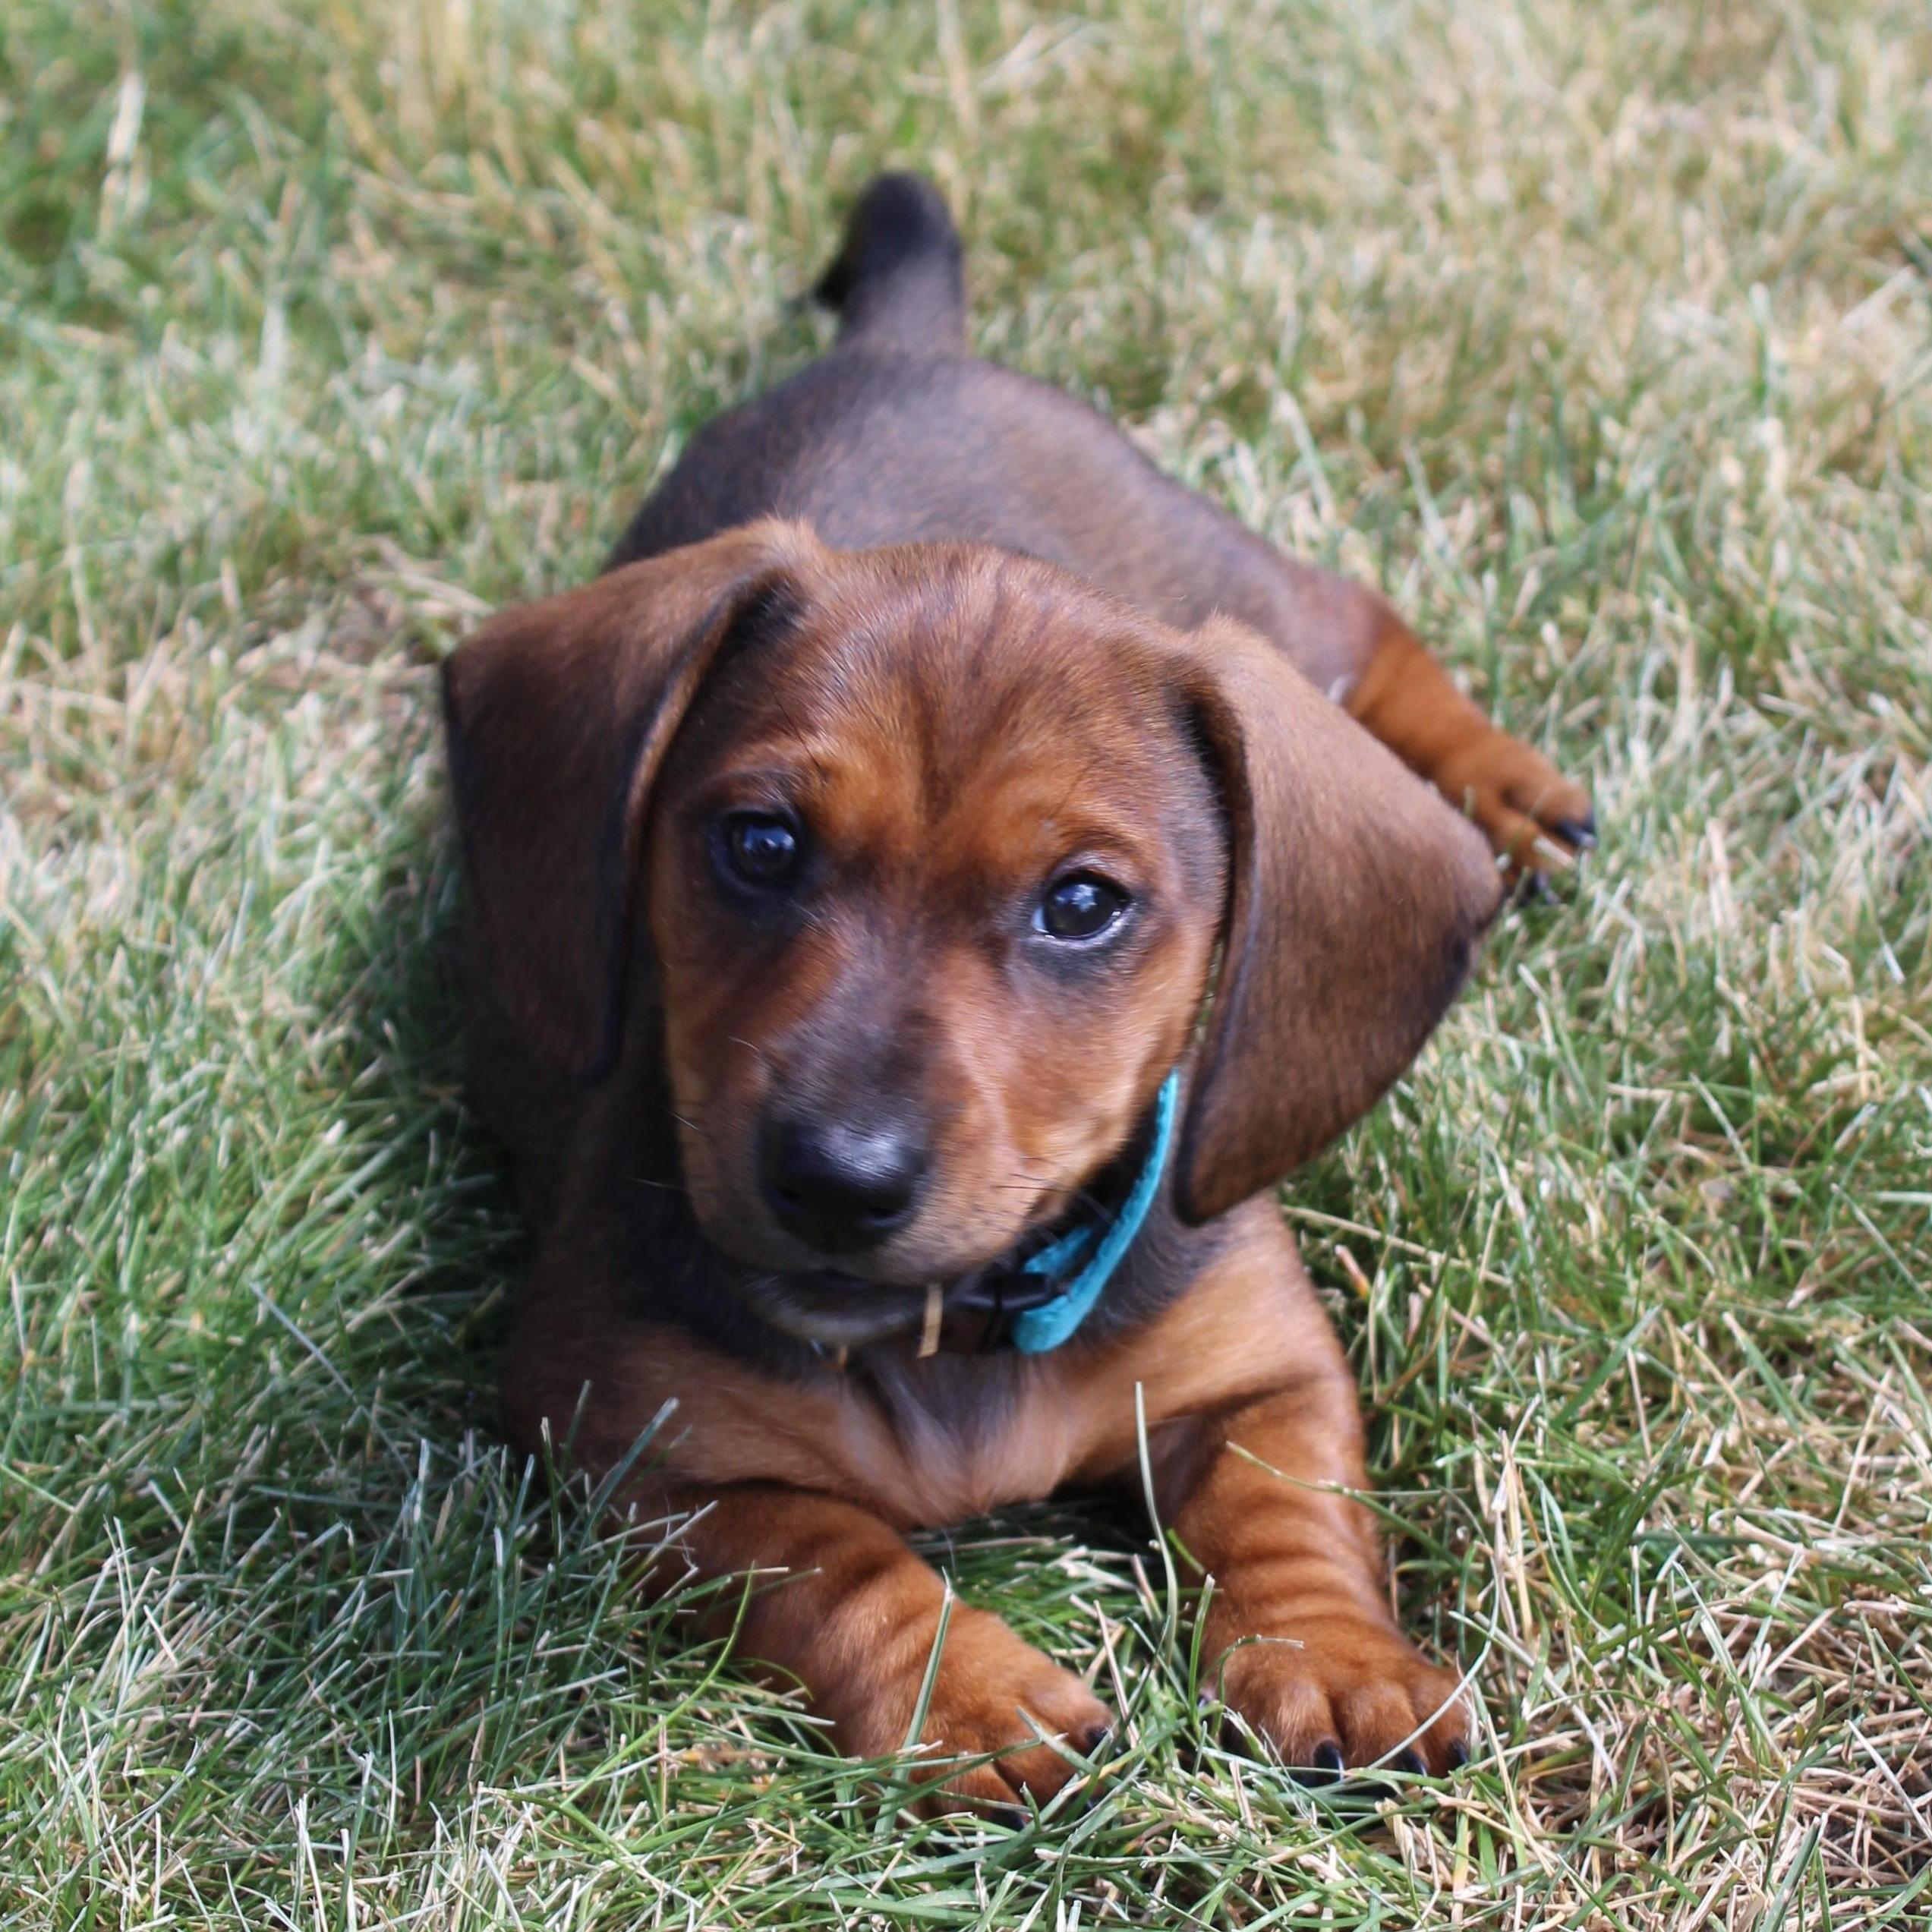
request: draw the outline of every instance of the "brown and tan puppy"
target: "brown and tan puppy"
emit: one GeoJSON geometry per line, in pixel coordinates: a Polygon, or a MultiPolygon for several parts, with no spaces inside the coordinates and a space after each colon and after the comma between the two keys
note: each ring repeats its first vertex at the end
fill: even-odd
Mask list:
{"type": "MultiPolygon", "coordinates": [[[[624,1495],[645,1517],[687,1517],[677,1547],[702,1577],[758,1571],[739,1647],[798,1679],[849,1751],[881,1754],[904,1743],[942,1615],[943,1584],[903,1534],[1077,1483],[1139,1483],[1138,1401],[1161,1514],[1209,1596],[1209,1681],[1291,1765],[1451,1767],[1467,1748],[1455,1678],[1417,1654],[1390,1617],[1351,1376],[1269,1190],[1371,1106],[1417,1052],[1461,983],[1512,862],[1554,863],[1588,840],[1589,802],[1534,752],[1489,725],[1374,596],[1284,558],[1158,474],[1085,406],[965,354],[959,242],[934,191],[903,175],[875,183],[821,290],[844,320],[829,356],[697,437],[594,585],[496,618],[451,659],[446,684],[454,783],[473,894],[472,1059],[479,1104],[515,1152],[543,1245],[515,1317],[503,1391],[512,1439],[533,1454],[548,1436],[596,1473],[612,1470],[667,1402],[676,1408],[624,1495]],[[1089,1272],[1026,1265],[1063,1236],[1092,1259],[1117,1228],[1125,1252],[1070,1333],[1042,1342],[1089,1272]]],[[[979,1609],[952,1614],[923,1733],[947,1800],[983,1804],[1050,1796],[1110,1721],[1089,1688],[979,1609]]]]}

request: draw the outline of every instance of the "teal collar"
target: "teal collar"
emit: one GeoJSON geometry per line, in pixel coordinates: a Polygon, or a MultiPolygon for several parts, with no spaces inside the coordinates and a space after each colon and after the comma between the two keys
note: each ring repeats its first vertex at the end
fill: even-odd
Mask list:
{"type": "Polygon", "coordinates": [[[1020,1272],[1064,1284],[1056,1297],[1013,1317],[1010,1345],[1020,1352],[1039,1355],[1061,1346],[1074,1335],[1092,1311],[1144,1224],[1158,1193],[1173,1143],[1180,1081],[1178,1070],[1170,1073],[1159,1089],[1155,1110],[1154,1131],[1144,1165],[1111,1224],[1085,1224],[1064,1234],[1021,1264],[1020,1272]]]}

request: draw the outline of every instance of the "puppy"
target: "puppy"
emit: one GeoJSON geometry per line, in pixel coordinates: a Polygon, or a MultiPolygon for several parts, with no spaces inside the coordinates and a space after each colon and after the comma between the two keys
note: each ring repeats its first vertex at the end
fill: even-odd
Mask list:
{"type": "Polygon", "coordinates": [[[1076,1484],[1139,1483],[1143,1437],[1155,1507],[1201,1594],[1206,1682],[1292,1767],[1448,1768],[1467,1754],[1455,1677],[1422,1659],[1395,1623],[1366,1486],[1353,1380],[1269,1190],[1363,1114],[1413,1059],[1455,993],[1512,868],[1563,862],[1590,838],[1590,802],[1533,752],[1489,725],[1375,596],[1285,558],[1157,471],[1084,405],[966,354],[960,244],[937,192],[916,177],[884,176],[865,193],[819,292],[842,316],[830,355],[697,435],[594,585],[497,617],[450,658],[445,685],[453,787],[471,893],[473,1089],[514,1157],[542,1242],[512,1322],[503,1405],[518,1448],[568,1445],[640,1519],[670,1522],[689,1573],[758,1581],[721,1597],[744,1653],[798,1681],[846,1751],[872,1757],[905,1744],[936,1640],[944,1640],[921,1733],[938,1804],[1047,1800],[1105,1736],[1109,1713],[1084,1682],[946,1589],[903,1535],[1076,1484]]]}

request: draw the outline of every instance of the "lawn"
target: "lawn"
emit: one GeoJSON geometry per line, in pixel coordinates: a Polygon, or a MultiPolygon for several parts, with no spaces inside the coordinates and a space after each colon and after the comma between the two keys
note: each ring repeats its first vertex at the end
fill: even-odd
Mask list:
{"type": "Polygon", "coordinates": [[[1011,1],[673,7],[616,0],[8,0],[0,32],[0,1912],[8,1926],[1357,1927],[1843,1927],[1925,1923],[1932,1879],[1932,27],[1912,0],[1799,5],[1578,0],[1139,0],[1091,14],[1011,1]],[[512,1463],[494,1435],[493,1353],[524,1246],[495,1155],[462,1111],[435,664],[493,606],[581,580],[695,424],[814,354],[828,326],[798,301],[871,170],[922,165],[960,213],[982,349],[1105,402],[1159,459],[1284,544],[1383,586],[1504,719],[1593,786],[1603,845],[1557,903],[1512,912],[1451,1020],[1397,1095],[1284,1196],[1358,1363],[1407,1615],[1474,1672],[1483,1716],[1473,1767],[1380,1805],[1306,1792],[1231,1748],[1199,1709],[1159,1552],[1130,1514],[1076,1502],[964,1527],[933,1541],[961,1588],[1095,1681],[1126,1713],[1117,1773],[1094,1802],[1010,1830],[916,1825],[797,1713],[635,1597],[618,1549],[512,1463]]]}

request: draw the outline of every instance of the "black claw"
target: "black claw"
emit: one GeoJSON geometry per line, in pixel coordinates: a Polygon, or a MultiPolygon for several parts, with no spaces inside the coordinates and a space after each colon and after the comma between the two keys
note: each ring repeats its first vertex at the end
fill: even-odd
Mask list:
{"type": "Polygon", "coordinates": [[[1542,871],[1530,870],[1521,875],[1517,892],[1518,903],[1524,903],[1533,901],[1544,906],[1552,906],[1559,903],[1559,899],[1547,877],[1542,871]]]}
{"type": "Polygon", "coordinates": [[[1596,819],[1593,810],[1581,819],[1561,819],[1553,821],[1552,830],[1579,850],[1587,850],[1594,848],[1597,843],[1596,819]]]}
{"type": "Polygon", "coordinates": [[[1115,1727],[1110,1722],[1092,1726],[1074,1741],[1080,1754],[1091,1760],[1102,1755],[1112,1743],[1115,1727]]]}
{"type": "Polygon", "coordinates": [[[1426,1765],[1418,1751],[1412,1748],[1406,1748],[1391,1759],[1390,1767],[1394,1771],[1412,1776],[1423,1776],[1426,1774],[1426,1765]]]}
{"type": "Polygon", "coordinates": [[[1016,1806],[994,1805],[988,1808],[986,1814],[991,1820],[1012,1831],[1024,1830],[1030,1821],[1029,1813],[1023,1808],[1016,1806]]]}
{"type": "Polygon", "coordinates": [[[1467,1744],[1463,1740],[1458,1738],[1451,1741],[1447,1749],[1446,1761],[1450,1771],[1459,1770],[1469,1763],[1470,1753],[1467,1744]]]}
{"type": "Polygon", "coordinates": [[[1338,1743],[1329,1738],[1317,1745],[1312,1754],[1305,1782],[1318,1784],[1332,1782],[1342,1776],[1344,1768],[1344,1756],[1338,1743]]]}

